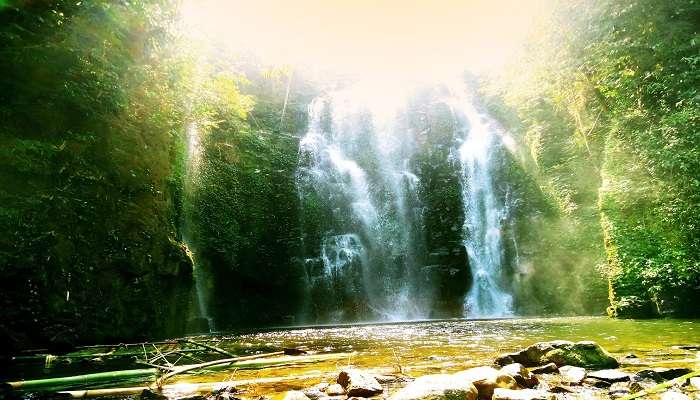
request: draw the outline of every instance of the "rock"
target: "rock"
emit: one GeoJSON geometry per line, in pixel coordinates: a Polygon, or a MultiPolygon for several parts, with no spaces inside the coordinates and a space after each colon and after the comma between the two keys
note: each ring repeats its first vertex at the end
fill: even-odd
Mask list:
{"type": "Polygon", "coordinates": [[[326,395],[331,396],[335,396],[344,395],[346,392],[344,388],[339,384],[334,384],[327,386],[325,390],[326,395]]]}
{"type": "Polygon", "coordinates": [[[583,382],[584,384],[590,386],[603,389],[605,388],[609,388],[611,386],[611,382],[603,381],[598,379],[592,378],[588,377],[590,378],[585,378],[583,382]]]}
{"type": "Polygon", "coordinates": [[[595,371],[588,373],[589,377],[613,383],[614,382],[620,382],[629,381],[632,375],[618,370],[610,369],[605,370],[601,370],[595,371]]]}
{"type": "Polygon", "coordinates": [[[478,391],[480,399],[490,399],[492,396],[495,388],[517,389],[518,387],[516,381],[511,375],[503,373],[491,367],[478,367],[455,373],[454,376],[460,379],[472,382],[478,391]]]}
{"type": "Polygon", "coordinates": [[[293,390],[291,391],[287,391],[285,395],[284,400],[309,400],[309,399],[304,393],[300,391],[293,390]]]}
{"type": "Polygon", "coordinates": [[[494,392],[492,400],[554,400],[557,398],[554,394],[544,391],[532,389],[514,390],[501,388],[497,388],[494,392]]]}
{"type": "Polygon", "coordinates": [[[668,390],[670,391],[663,392],[660,396],[660,400],[691,400],[691,398],[685,394],[674,390],[668,390]]]}
{"type": "Polygon", "coordinates": [[[615,368],[619,366],[619,362],[600,346],[596,343],[591,341],[574,342],[559,340],[558,341],[540,342],[532,345],[527,348],[515,353],[506,354],[501,356],[495,360],[498,365],[505,365],[513,363],[520,363],[528,367],[546,364],[551,362],[558,366],[569,365],[587,368],[615,368]]]}
{"type": "Polygon", "coordinates": [[[631,391],[627,382],[614,382],[610,387],[608,393],[612,398],[617,398],[629,395],[631,391]]]}
{"type": "Polygon", "coordinates": [[[572,384],[580,384],[586,377],[586,370],[583,368],[571,366],[563,366],[558,369],[563,383],[572,384]]]}
{"type": "Polygon", "coordinates": [[[460,378],[455,375],[440,374],[438,375],[426,375],[418,378],[391,396],[389,400],[442,400],[476,400],[478,395],[476,387],[469,381],[460,378]]]}
{"type": "Polygon", "coordinates": [[[696,390],[700,390],[700,377],[693,377],[689,379],[689,382],[690,386],[696,390]]]}
{"type": "Polygon", "coordinates": [[[652,380],[658,383],[677,378],[691,372],[691,370],[687,368],[663,368],[659,368],[647,369],[639,371],[631,378],[634,380],[652,380]]]}
{"type": "Polygon", "coordinates": [[[324,392],[315,387],[310,388],[306,389],[303,392],[308,398],[313,400],[317,400],[323,397],[328,396],[324,392]]]}
{"type": "Polygon", "coordinates": [[[538,383],[538,378],[535,376],[521,364],[517,363],[513,363],[505,366],[499,372],[509,375],[513,377],[517,383],[519,385],[526,388],[531,388],[535,387],[538,383]]]}
{"type": "MultiPolygon", "coordinates": [[[[342,371],[341,371],[337,379],[337,383],[343,387],[348,397],[370,397],[379,394],[383,392],[383,388],[372,375],[369,374],[356,369],[347,369],[342,371]]],[[[328,389],[326,391],[328,394],[328,389]]]]}
{"type": "Polygon", "coordinates": [[[558,368],[556,364],[552,363],[547,363],[549,364],[542,365],[531,369],[530,372],[534,374],[554,373],[558,371],[558,368]]]}

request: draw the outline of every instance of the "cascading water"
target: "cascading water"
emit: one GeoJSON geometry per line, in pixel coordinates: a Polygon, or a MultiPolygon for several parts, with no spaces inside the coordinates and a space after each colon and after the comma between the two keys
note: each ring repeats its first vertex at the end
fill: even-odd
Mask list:
{"type": "MultiPolygon", "coordinates": [[[[410,171],[409,162],[416,147],[401,128],[398,103],[372,103],[372,97],[363,92],[343,91],[315,99],[309,107],[309,128],[300,145],[300,158],[305,161],[298,170],[298,183],[304,208],[319,201],[328,214],[323,222],[320,250],[311,249],[310,253],[320,253],[315,259],[323,265],[323,276],[316,274],[312,279],[330,286],[329,294],[335,298],[363,298],[358,302],[345,303],[336,308],[352,309],[333,313],[325,320],[360,319],[364,318],[395,320],[424,317],[422,308],[411,299],[411,288],[417,266],[411,256],[413,246],[417,246],[414,231],[419,229],[421,214],[417,193],[417,176],[410,171]],[[352,317],[347,316],[348,312],[354,313],[352,317]]],[[[308,259],[307,264],[314,264],[313,259],[308,259]]]]}
{"type": "Polygon", "coordinates": [[[300,144],[300,161],[297,178],[304,222],[305,269],[309,296],[324,300],[305,303],[318,308],[306,313],[314,323],[364,319],[399,320],[448,316],[503,316],[511,314],[512,297],[503,289],[501,225],[506,216],[492,181],[492,154],[496,145],[497,128],[487,117],[477,111],[464,89],[442,85],[408,91],[403,87],[357,87],[315,98],[309,107],[308,129],[300,144]],[[468,289],[469,269],[473,282],[468,289]]]}
{"type": "Polygon", "coordinates": [[[460,96],[461,106],[458,110],[457,117],[464,120],[461,124],[464,132],[464,140],[458,150],[459,158],[462,168],[462,192],[465,216],[464,227],[465,246],[468,252],[470,266],[472,270],[473,282],[465,302],[465,311],[467,316],[488,317],[508,316],[512,314],[512,296],[501,289],[503,278],[503,253],[501,239],[501,224],[506,215],[505,205],[499,202],[494,191],[494,184],[492,178],[493,156],[497,130],[495,122],[486,115],[477,111],[472,101],[464,96],[460,96]]]}
{"type": "Polygon", "coordinates": [[[187,246],[190,257],[193,263],[193,276],[195,289],[197,300],[197,317],[205,320],[209,332],[214,331],[214,323],[208,312],[207,299],[206,278],[203,274],[203,266],[198,262],[196,254],[196,246],[192,237],[192,225],[189,217],[191,212],[190,208],[193,184],[196,179],[201,155],[201,146],[199,140],[199,132],[196,124],[192,123],[186,128],[187,150],[185,164],[186,173],[184,182],[185,202],[182,223],[182,241],[187,246]]]}

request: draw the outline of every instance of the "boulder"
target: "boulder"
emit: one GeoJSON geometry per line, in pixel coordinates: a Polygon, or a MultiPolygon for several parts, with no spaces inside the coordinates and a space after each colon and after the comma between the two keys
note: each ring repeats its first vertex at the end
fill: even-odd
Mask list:
{"type": "Polygon", "coordinates": [[[632,375],[618,370],[612,369],[608,369],[602,370],[595,371],[588,373],[589,377],[613,383],[616,382],[622,382],[629,381],[632,375]]]}
{"type": "Polygon", "coordinates": [[[501,388],[497,388],[494,392],[492,400],[554,400],[557,398],[554,394],[544,391],[532,389],[514,390],[501,388]]]}
{"type": "Polygon", "coordinates": [[[497,358],[496,363],[502,366],[513,363],[520,363],[528,367],[537,366],[549,363],[553,363],[559,366],[569,365],[587,368],[615,368],[619,366],[619,362],[600,346],[596,343],[591,341],[583,341],[574,343],[570,341],[558,340],[559,341],[541,342],[532,345],[518,352],[503,355],[497,358]]]}
{"type": "MultiPolygon", "coordinates": [[[[341,371],[337,379],[337,383],[341,385],[345,391],[345,394],[349,397],[372,397],[372,396],[383,393],[383,388],[376,379],[372,375],[356,369],[346,369],[341,371]]],[[[327,394],[330,387],[325,390],[327,394]]]]}
{"type": "Polygon", "coordinates": [[[520,387],[531,388],[535,387],[538,383],[538,378],[531,372],[521,364],[517,363],[513,363],[505,366],[501,368],[500,372],[512,376],[520,387]]]}
{"type": "Polygon", "coordinates": [[[328,385],[325,390],[326,395],[331,396],[335,396],[344,395],[346,392],[344,388],[339,384],[331,384],[333,385],[328,385]]]}
{"type": "Polygon", "coordinates": [[[539,374],[554,373],[558,371],[558,367],[556,364],[552,363],[547,363],[549,364],[542,365],[531,369],[530,372],[534,374],[539,374]]]}
{"type": "Polygon", "coordinates": [[[586,371],[584,368],[572,366],[562,366],[559,370],[561,377],[563,383],[577,385],[583,382],[586,377],[586,371]]]}
{"type": "Polygon", "coordinates": [[[691,370],[687,368],[668,368],[658,367],[660,368],[647,369],[639,371],[635,374],[635,379],[641,380],[646,379],[650,379],[656,382],[661,382],[677,378],[691,372],[691,370]]]}
{"type": "Polygon", "coordinates": [[[476,400],[478,395],[477,389],[471,382],[453,375],[440,374],[438,375],[428,375],[420,377],[413,381],[390,397],[390,400],[476,400]]]}
{"type": "Polygon", "coordinates": [[[291,391],[287,391],[285,395],[284,400],[309,400],[309,399],[304,393],[300,391],[293,390],[291,391]]]}
{"type": "Polygon", "coordinates": [[[495,388],[517,389],[518,386],[515,380],[511,375],[503,373],[491,367],[477,367],[455,373],[454,376],[459,379],[463,379],[473,383],[478,392],[480,399],[491,399],[495,388]]]}

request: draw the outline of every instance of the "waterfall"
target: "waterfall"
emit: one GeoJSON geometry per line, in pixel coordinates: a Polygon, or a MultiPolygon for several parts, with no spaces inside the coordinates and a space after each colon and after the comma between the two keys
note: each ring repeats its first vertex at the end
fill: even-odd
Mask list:
{"type": "Polygon", "coordinates": [[[458,150],[459,158],[462,168],[462,191],[465,218],[464,225],[464,241],[468,254],[473,278],[473,282],[465,301],[465,312],[466,316],[489,317],[512,315],[512,296],[504,291],[501,287],[503,283],[503,254],[501,232],[501,224],[506,216],[506,208],[504,202],[499,201],[494,191],[494,183],[492,178],[495,142],[498,130],[496,123],[486,115],[478,111],[471,100],[464,96],[460,96],[458,113],[458,118],[464,120],[459,124],[463,127],[464,139],[458,150]]]}
{"type": "Polygon", "coordinates": [[[322,236],[319,249],[310,249],[317,256],[306,260],[306,266],[318,264],[314,271],[306,270],[312,285],[327,287],[327,295],[342,303],[335,308],[352,309],[353,315],[337,310],[323,320],[363,319],[399,320],[425,317],[425,310],[411,298],[417,266],[411,255],[417,240],[413,232],[419,229],[421,209],[417,193],[418,177],[410,169],[410,160],[416,148],[402,123],[400,102],[385,102],[386,98],[364,87],[334,93],[317,98],[310,104],[308,129],[300,144],[300,164],[297,176],[303,207],[310,207],[318,201],[327,214],[321,223],[322,236]]]}
{"type": "MultiPolygon", "coordinates": [[[[184,188],[184,207],[181,224],[182,228],[182,241],[187,247],[188,253],[193,264],[193,277],[196,295],[197,305],[197,318],[206,321],[206,326],[209,332],[214,331],[214,323],[208,312],[208,301],[206,283],[206,276],[204,276],[203,266],[198,260],[196,253],[196,244],[193,238],[194,234],[191,221],[191,198],[193,194],[194,183],[197,178],[202,151],[200,141],[198,128],[195,123],[190,123],[186,129],[186,146],[184,188]]],[[[195,329],[199,329],[198,325],[195,329]]]]}
{"type": "Polygon", "coordinates": [[[308,106],[308,128],[300,143],[297,185],[302,205],[307,295],[323,300],[305,301],[306,306],[317,308],[303,314],[312,316],[312,322],[331,322],[362,319],[397,320],[428,318],[435,316],[503,316],[511,314],[512,297],[503,288],[501,225],[508,217],[492,178],[498,126],[477,110],[466,94],[464,86],[438,85],[409,89],[384,83],[370,87],[359,85],[318,97],[308,106]],[[473,277],[469,288],[469,268],[473,277]],[[427,214],[432,216],[428,227],[427,214]]]}

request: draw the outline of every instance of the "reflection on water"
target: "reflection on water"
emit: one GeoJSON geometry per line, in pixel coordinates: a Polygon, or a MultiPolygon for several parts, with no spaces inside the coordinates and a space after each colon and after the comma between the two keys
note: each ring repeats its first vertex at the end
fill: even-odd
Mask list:
{"type": "MultiPolygon", "coordinates": [[[[314,353],[349,353],[347,357],[330,359],[316,363],[302,364],[256,370],[220,370],[203,374],[185,376],[171,383],[197,383],[256,379],[264,381],[249,388],[256,394],[271,394],[304,387],[333,377],[340,366],[350,365],[389,373],[399,364],[407,374],[417,376],[430,373],[451,372],[479,365],[490,365],[496,355],[502,352],[517,350],[534,342],[559,339],[572,340],[595,340],[623,361],[623,367],[633,369],[648,366],[698,366],[697,350],[677,347],[681,345],[700,345],[700,321],[662,320],[639,321],[610,319],[601,317],[578,317],[572,318],[496,320],[490,321],[446,321],[299,329],[288,329],[238,335],[207,335],[195,339],[218,337],[221,341],[215,345],[238,354],[251,354],[290,347],[304,347],[314,353]],[[623,358],[632,353],[638,358],[623,358]]],[[[48,374],[66,374],[56,365],[48,374]]]]}
{"type": "MultiPolygon", "coordinates": [[[[593,339],[619,358],[632,354],[638,357],[623,362],[624,366],[631,369],[657,364],[667,366],[694,364],[695,351],[680,349],[673,346],[700,344],[700,321],[660,320],[639,321],[610,319],[602,317],[578,317],[574,318],[524,319],[481,321],[449,321],[396,324],[282,330],[229,337],[225,345],[232,348],[247,349],[294,347],[304,347],[317,352],[353,352],[344,362],[333,361],[290,368],[271,369],[263,371],[239,371],[235,379],[246,379],[258,377],[284,377],[313,374],[314,378],[263,385],[257,389],[269,392],[299,388],[331,376],[338,366],[348,364],[389,373],[398,363],[406,373],[416,376],[430,373],[451,372],[479,365],[490,365],[498,353],[517,350],[538,341],[562,339],[576,341],[593,339]]],[[[222,379],[223,375],[208,377],[213,380],[222,379]]],[[[201,381],[201,377],[188,379],[201,381]]]]}

